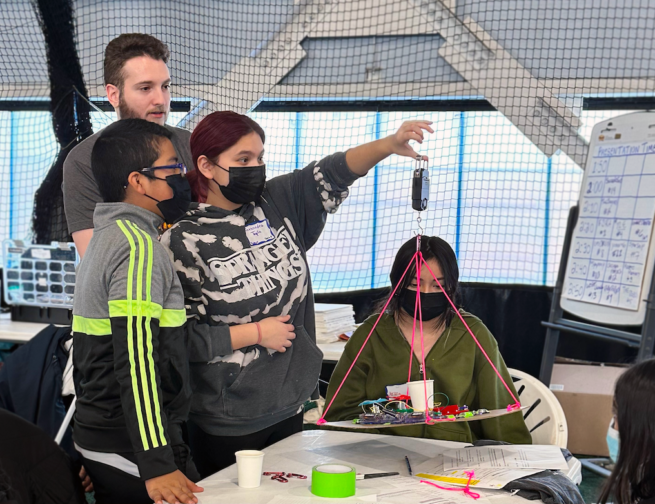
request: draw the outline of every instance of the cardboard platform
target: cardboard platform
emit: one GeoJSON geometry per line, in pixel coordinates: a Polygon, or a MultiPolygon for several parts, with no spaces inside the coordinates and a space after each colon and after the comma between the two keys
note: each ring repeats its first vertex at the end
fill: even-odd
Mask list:
{"type": "MultiPolygon", "coordinates": [[[[368,429],[374,429],[394,427],[403,427],[417,425],[428,425],[426,421],[404,424],[357,424],[350,420],[348,421],[326,422],[321,426],[326,426],[353,429],[357,430],[368,429]]],[[[466,422],[490,419],[499,417],[511,414],[525,410],[528,406],[524,406],[519,409],[508,411],[505,409],[490,410],[487,414],[466,418],[462,418],[434,420],[431,424],[438,423],[449,423],[466,422]]]]}

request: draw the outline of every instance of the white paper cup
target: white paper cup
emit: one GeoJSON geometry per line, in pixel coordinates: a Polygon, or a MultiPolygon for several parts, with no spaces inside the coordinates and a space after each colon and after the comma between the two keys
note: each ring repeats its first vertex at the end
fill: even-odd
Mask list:
{"type": "Polygon", "coordinates": [[[427,388],[428,406],[430,410],[434,407],[434,380],[427,380],[424,388],[424,380],[408,382],[409,394],[411,398],[412,406],[415,411],[425,411],[426,409],[425,405],[426,391],[427,388]]]}
{"type": "Polygon", "coordinates": [[[260,486],[263,468],[264,452],[255,450],[244,450],[235,452],[237,465],[238,481],[238,486],[242,488],[255,488],[260,486]]]}

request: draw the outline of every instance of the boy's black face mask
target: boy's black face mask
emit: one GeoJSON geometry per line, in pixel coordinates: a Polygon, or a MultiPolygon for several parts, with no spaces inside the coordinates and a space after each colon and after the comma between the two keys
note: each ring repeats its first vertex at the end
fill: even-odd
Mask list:
{"type": "MultiPolygon", "coordinates": [[[[432,293],[420,293],[420,302],[421,312],[416,314],[417,319],[424,321],[430,321],[440,316],[447,310],[449,303],[443,292],[436,292],[432,293]]],[[[414,317],[416,301],[416,291],[405,289],[401,295],[401,307],[412,317],[414,317]]]]}
{"type": "Polygon", "coordinates": [[[187,179],[183,174],[169,175],[164,179],[157,177],[152,177],[161,180],[165,180],[173,191],[173,197],[166,200],[158,200],[146,194],[147,197],[157,202],[157,206],[161,212],[164,219],[167,224],[173,224],[183,216],[187,212],[192,201],[192,193],[187,179]]]}

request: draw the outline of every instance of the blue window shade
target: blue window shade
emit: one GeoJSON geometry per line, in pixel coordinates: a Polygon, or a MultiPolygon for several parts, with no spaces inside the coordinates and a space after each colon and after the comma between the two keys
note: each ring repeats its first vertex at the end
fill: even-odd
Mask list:
{"type": "MultiPolygon", "coordinates": [[[[430,158],[431,185],[429,210],[421,215],[424,234],[441,236],[457,251],[461,281],[553,285],[556,278],[569,208],[577,201],[582,170],[564,154],[558,153],[549,160],[513,125],[498,112],[363,113],[285,113],[267,112],[251,114],[267,131],[266,160],[270,176],[285,173],[289,166],[301,167],[328,154],[393,134],[405,120],[425,118],[433,121],[434,135],[427,135],[424,143],[413,148],[430,158]]],[[[413,159],[390,156],[352,186],[350,196],[335,215],[330,215],[321,239],[308,254],[316,292],[356,290],[388,286],[389,273],[397,249],[418,231],[417,214],[411,208],[411,177],[414,164],[413,159]]],[[[588,136],[595,123],[624,111],[582,112],[583,135],[588,136]]]]}
{"type": "Polygon", "coordinates": [[[38,112],[0,111],[0,241],[9,238],[26,238],[30,232],[34,193],[45,176],[50,166],[56,157],[59,147],[54,137],[51,116],[48,112],[38,112]]]}
{"type": "MultiPolygon", "coordinates": [[[[251,114],[266,131],[266,162],[269,177],[290,172],[324,156],[393,134],[405,120],[424,118],[433,121],[434,135],[427,135],[422,145],[413,144],[417,151],[429,157],[431,184],[429,209],[421,215],[424,234],[441,236],[457,251],[461,281],[553,285],[556,278],[569,208],[577,201],[582,170],[565,155],[559,152],[549,160],[506,119],[498,112],[431,112],[427,113],[373,112],[295,113],[265,112],[251,114]]],[[[411,182],[414,160],[392,155],[353,185],[349,197],[336,214],[329,216],[321,238],[308,254],[315,292],[330,292],[376,288],[389,285],[388,275],[397,249],[417,231],[416,213],[411,208],[411,182]]],[[[48,112],[0,112],[0,238],[29,239],[34,194],[58,152],[48,112]]],[[[628,111],[584,111],[581,116],[583,124],[581,134],[588,138],[594,123],[628,111]]],[[[92,121],[96,130],[116,120],[113,114],[92,112],[92,121]]],[[[185,114],[172,112],[168,123],[175,125],[185,114]]]]}
{"type": "MultiPolygon", "coordinates": [[[[30,111],[0,111],[0,242],[6,238],[30,240],[32,217],[35,192],[39,187],[59,152],[59,147],[52,128],[52,118],[50,112],[30,111]]],[[[95,131],[115,121],[115,113],[91,112],[91,117],[95,131]]],[[[185,113],[170,113],[169,123],[176,124],[185,113]]]]}

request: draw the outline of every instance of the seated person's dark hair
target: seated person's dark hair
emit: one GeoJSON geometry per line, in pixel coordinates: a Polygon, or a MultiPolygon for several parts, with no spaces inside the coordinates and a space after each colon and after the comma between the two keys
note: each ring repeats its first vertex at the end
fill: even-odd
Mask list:
{"type": "Polygon", "coordinates": [[[159,156],[159,147],[163,138],[171,139],[172,135],[165,127],[142,119],[124,119],[111,124],[102,131],[92,150],[91,163],[92,171],[102,197],[105,202],[121,202],[125,200],[128,176],[133,172],[152,166],[159,156]]]}
{"type": "Polygon", "coordinates": [[[655,360],[651,358],[634,365],[623,373],[616,382],[613,403],[613,414],[619,434],[619,453],[612,472],[608,478],[597,502],[603,504],[610,502],[617,504],[649,504],[655,502],[655,360]]]}

